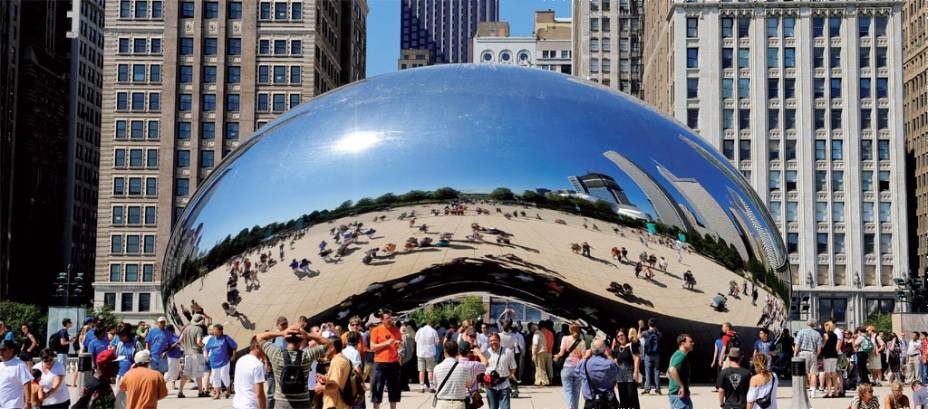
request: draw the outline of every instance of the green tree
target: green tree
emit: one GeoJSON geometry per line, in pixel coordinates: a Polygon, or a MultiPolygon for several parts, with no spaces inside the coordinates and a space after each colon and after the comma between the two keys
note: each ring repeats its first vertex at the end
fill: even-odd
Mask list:
{"type": "Polygon", "coordinates": [[[382,205],[389,205],[395,203],[398,199],[396,195],[392,193],[386,193],[375,199],[375,203],[382,205]]]}
{"type": "Polygon", "coordinates": [[[536,203],[536,204],[545,202],[545,196],[542,195],[534,191],[530,190],[526,190],[521,196],[521,199],[528,202],[536,203]]]}
{"type": "Polygon", "coordinates": [[[867,319],[867,323],[874,326],[877,333],[882,331],[886,334],[892,334],[892,323],[891,314],[885,314],[875,313],[870,315],[867,319]]]}
{"type": "Polygon", "coordinates": [[[361,199],[360,199],[355,203],[355,207],[358,208],[370,207],[374,205],[375,204],[373,199],[366,197],[361,199]]]}
{"type": "Polygon", "coordinates": [[[335,209],[337,211],[341,211],[350,209],[353,205],[353,201],[351,200],[346,200],[335,209]]]}
{"type": "Polygon", "coordinates": [[[473,320],[482,318],[485,312],[483,302],[481,296],[467,296],[462,298],[455,308],[455,312],[459,322],[465,320],[473,320]]]}
{"type": "Polygon", "coordinates": [[[97,318],[102,320],[106,326],[110,326],[114,327],[118,324],[119,320],[115,316],[110,308],[106,306],[103,306],[98,309],[88,308],[87,314],[91,317],[97,318]]]}
{"type": "Polygon", "coordinates": [[[411,203],[420,201],[428,199],[429,197],[428,193],[420,190],[412,190],[400,196],[399,201],[406,203],[411,203]]]}
{"type": "Polygon", "coordinates": [[[47,310],[37,305],[13,302],[9,301],[0,302],[0,320],[18,335],[20,335],[20,328],[22,324],[27,324],[40,342],[40,343],[45,344],[41,341],[45,338],[47,319],[47,310]]]}
{"type": "Polygon", "coordinates": [[[507,188],[500,187],[495,189],[489,194],[489,198],[496,201],[510,201],[515,200],[515,196],[511,190],[507,188]]]}
{"type": "Polygon", "coordinates": [[[433,199],[438,200],[448,200],[458,198],[461,193],[456,190],[449,187],[443,187],[434,191],[431,195],[433,199]]]}

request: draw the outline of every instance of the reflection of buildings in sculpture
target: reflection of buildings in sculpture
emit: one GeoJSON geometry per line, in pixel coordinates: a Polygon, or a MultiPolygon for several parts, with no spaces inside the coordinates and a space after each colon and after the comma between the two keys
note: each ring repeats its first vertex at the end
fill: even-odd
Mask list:
{"type": "Polygon", "coordinates": [[[605,201],[621,205],[629,205],[630,203],[622,188],[616,183],[615,179],[607,175],[599,173],[590,172],[582,176],[569,176],[568,180],[575,192],[588,194],[605,201]]]}
{"type": "Polygon", "coordinates": [[[655,180],[636,164],[615,151],[607,151],[603,155],[613,162],[630,178],[635,182],[645,195],[655,212],[655,218],[660,222],[664,224],[677,227],[684,231],[690,230],[687,222],[671,196],[655,180]]]}
{"type": "Polygon", "coordinates": [[[776,237],[772,237],[763,226],[761,222],[751,210],[747,202],[739,195],[734,190],[730,188],[727,188],[730,201],[734,205],[730,210],[740,225],[743,231],[748,232],[746,236],[752,244],[754,248],[755,254],[767,254],[767,265],[774,268],[785,264],[785,261],[777,251],[775,243],[776,237]]]}
{"type": "MultiPolygon", "coordinates": [[[[658,172],[667,179],[686,200],[693,213],[687,212],[686,214],[694,218],[691,222],[696,231],[703,235],[713,235],[729,244],[734,246],[743,259],[748,260],[748,255],[741,233],[734,224],[725,210],[700,182],[693,178],[678,177],[661,165],[657,165],[658,172]]],[[[685,204],[680,208],[686,208],[685,204]]]]}

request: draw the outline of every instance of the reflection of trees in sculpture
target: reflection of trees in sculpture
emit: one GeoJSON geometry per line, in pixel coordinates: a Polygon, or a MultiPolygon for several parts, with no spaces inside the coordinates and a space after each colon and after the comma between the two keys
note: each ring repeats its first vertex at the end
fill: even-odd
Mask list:
{"type": "MultiPolygon", "coordinates": [[[[257,246],[270,244],[294,232],[317,224],[370,212],[387,210],[392,208],[428,204],[442,204],[455,199],[483,200],[487,199],[511,205],[531,205],[622,225],[630,228],[642,229],[646,226],[644,221],[617,214],[609,203],[601,200],[593,202],[580,198],[555,194],[544,195],[534,191],[526,191],[520,196],[515,195],[510,189],[503,187],[496,188],[488,194],[464,194],[450,187],[443,187],[431,192],[413,190],[398,196],[392,193],[386,193],[374,199],[366,197],[354,202],[348,199],[333,210],[314,211],[283,223],[276,223],[244,229],[234,237],[228,236],[215,246],[203,258],[183,260],[180,277],[175,277],[168,285],[170,290],[178,290],[209,271],[213,270],[232,258],[248,252],[257,246]]],[[[703,236],[696,232],[684,232],[686,240],[696,253],[714,260],[729,270],[736,272],[749,271],[756,281],[766,285],[783,299],[788,300],[789,289],[787,285],[778,279],[773,271],[767,270],[753,255],[746,263],[733,245],[709,235],[703,236]]],[[[677,227],[654,222],[655,229],[658,234],[676,239],[681,232],[677,227]]]]}
{"type": "Polygon", "coordinates": [[[444,325],[453,324],[457,324],[466,319],[471,320],[477,319],[483,317],[485,311],[482,298],[478,296],[465,296],[455,302],[451,302],[426,306],[416,309],[410,314],[410,318],[416,323],[417,327],[421,327],[427,323],[444,325]]]}

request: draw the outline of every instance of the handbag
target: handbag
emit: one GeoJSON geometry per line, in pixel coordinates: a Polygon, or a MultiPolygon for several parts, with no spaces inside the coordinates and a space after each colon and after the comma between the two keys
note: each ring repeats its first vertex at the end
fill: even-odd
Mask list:
{"type": "MultiPolygon", "coordinates": [[[[772,398],[773,390],[774,392],[775,383],[771,385],[771,388],[765,396],[756,400],[755,399],[755,404],[761,408],[761,409],[765,409],[770,407],[772,398]]],[[[771,374],[771,384],[775,380],[772,378],[776,375],[771,374]]]]}
{"type": "Polygon", "coordinates": [[[433,408],[437,406],[438,402],[438,394],[446,383],[456,367],[459,362],[455,361],[455,362],[440,384],[433,397],[432,406],[433,408]]]}
{"type": "Polygon", "coordinates": [[[574,342],[564,355],[561,356],[556,362],[557,365],[561,366],[565,363],[568,356],[569,356],[582,340],[582,338],[578,338],[578,339],[574,341],[574,342]]]}
{"type": "Polygon", "coordinates": [[[473,392],[472,394],[467,397],[465,404],[465,409],[478,409],[484,406],[484,401],[479,389],[473,392]]]}

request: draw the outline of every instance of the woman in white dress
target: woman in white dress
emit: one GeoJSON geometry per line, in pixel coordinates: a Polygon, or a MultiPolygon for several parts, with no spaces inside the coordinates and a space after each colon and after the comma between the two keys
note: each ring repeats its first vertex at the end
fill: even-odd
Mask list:
{"type": "Polygon", "coordinates": [[[768,370],[768,356],[765,354],[756,354],[752,360],[752,363],[756,374],[750,380],[750,387],[747,396],[747,409],[777,409],[776,395],[777,389],[777,376],[768,370]]]}

